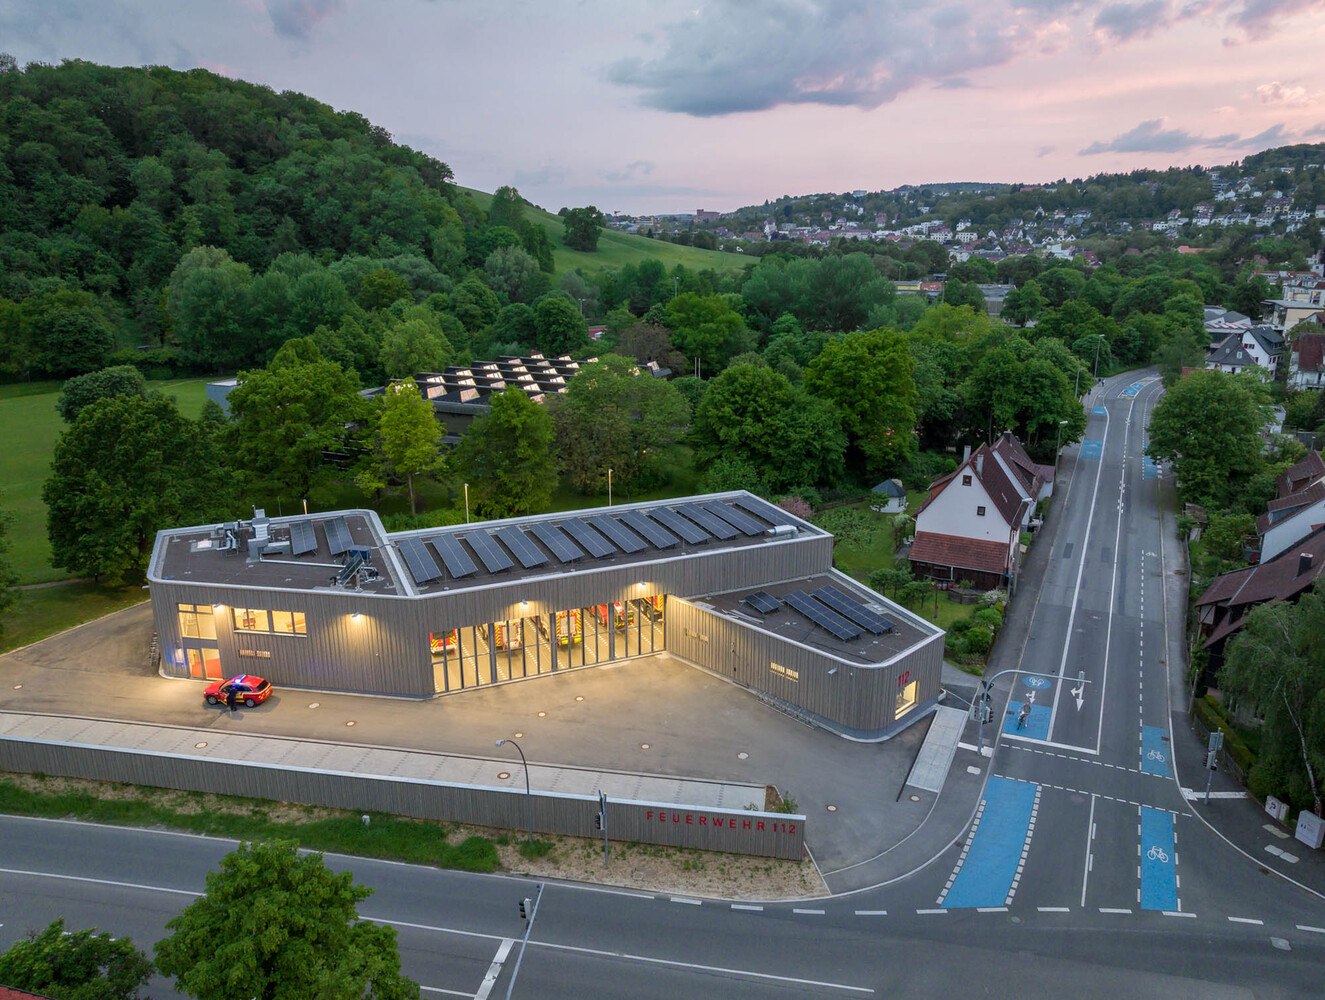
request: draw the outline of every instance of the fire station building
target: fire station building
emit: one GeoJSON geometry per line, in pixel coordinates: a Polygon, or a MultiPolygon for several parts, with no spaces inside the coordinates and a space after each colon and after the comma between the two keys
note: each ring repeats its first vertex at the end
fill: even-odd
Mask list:
{"type": "Polygon", "coordinates": [[[575,670],[663,651],[741,685],[770,703],[854,740],[884,740],[923,715],[939,699],[943,632],[832,568],[832,535],[749,493],[735,492],[388,534],[375,513],[364,509],[276,519],[256,510],[251,520],[161,531],[147,571],[165,675],[202,679],[254,672],[283,687],[427,698],[575,670]]]}

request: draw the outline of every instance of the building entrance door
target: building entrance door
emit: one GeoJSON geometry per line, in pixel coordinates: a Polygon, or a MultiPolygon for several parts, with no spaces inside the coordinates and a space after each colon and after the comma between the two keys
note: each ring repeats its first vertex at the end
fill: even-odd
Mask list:
{"type": "Polygon", "coordinates": [[[222,679],[222,668],[218,648],[186,648],[185,653],[189,670],[189,676],[196,679],[206,679],[211,680],[222,679]]]}

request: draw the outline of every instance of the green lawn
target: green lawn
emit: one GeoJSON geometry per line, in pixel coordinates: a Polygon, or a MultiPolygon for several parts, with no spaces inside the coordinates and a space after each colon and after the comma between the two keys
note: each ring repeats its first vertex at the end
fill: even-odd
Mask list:
{"type": "MultiPolygon", "coordinates": [[[[632,264],[651,258],[659,259],[668,268],[680,264],[691,270],[713,269],[719,271],[739,270],[757,258],[678,245],[609,229],[602,229],[596,253],[587,253],[570,249],[563,245],[564,224],[562,219],[556,215],[535,207],[526,207],[525,214],[528,220],[543,226],[547,231],[554,248],[554,260],[557,273],[562,274],[579,268],[587,273],[632,264]]],[[[491,202],[492,194],[466,188],[460,188],[486,210],[491,202]]]]}
{"type": "MultiPolygon", "coordinates": [[[[6,446],[0,450],[0,488],[3,492],[3,507],[12,513],[14,519],[9,529],[10,559],[23,584],[63,579],[68,574],[50,565],[50,549],[46,534],[46,511],[41,499],[41,488],[48,475],[52,454],[63,424],[55,408],[61,384],[57,382],[0,385],[0,429],[6,446]]],[[[195,418],[200,414],[205,398],[205,385],[210,378],[150,382],[149,387],[175,396],[184,415],[195,418]]]]}
{"type": "Polygon", "coordinates": [[[0,618],[4,633],[0,635],[0,653],[24,646],[76,625],[146,600],[147,592],[137,585],[114,588],[105,588],[86,581],[60,583],[20,591],[16,602],[0,618]]]}

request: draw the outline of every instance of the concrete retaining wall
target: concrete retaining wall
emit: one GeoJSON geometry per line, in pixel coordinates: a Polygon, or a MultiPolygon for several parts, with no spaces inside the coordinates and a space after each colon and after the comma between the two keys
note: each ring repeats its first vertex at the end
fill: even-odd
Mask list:
{"type": "MultiPolygon", "coordinates": [[[[202,760],[146,751],[6,737],[0,739],[0,770],[51,775],[229,795],[519,830],[530,824],[536,832],[594,837],[598,799],[592,796],[537,792],[531,795],[507,789],[212,759],[202,760]]],[[[610,839],[795,860],[803,858],[805,816],[622,800],[608,800],[608,823],[610,839]]]]}

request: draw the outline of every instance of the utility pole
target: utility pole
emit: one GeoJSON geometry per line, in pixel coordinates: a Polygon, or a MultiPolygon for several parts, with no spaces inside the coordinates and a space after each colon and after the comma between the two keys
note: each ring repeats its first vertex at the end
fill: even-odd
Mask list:
{"type": "Polygon", "coordinates": [[[506,1000],[511,1000],[514,987],[523,957],[532,929],[544,886],[538,882],[533,899],[527,897],[519,900],[519,911],[521,918],[526,920],[526,928],[521,943],[521,947],[514,966],[506,995],[506,1000]]]}
{"type": "Polygon", "coordinates": [[[595,827],[603,833],[604,859],[604,865],[607,866],[609,861],[609,844],[608,833],[607,800],[605,792],[599,790],[599,810],[595,817],[595,827]]]}

